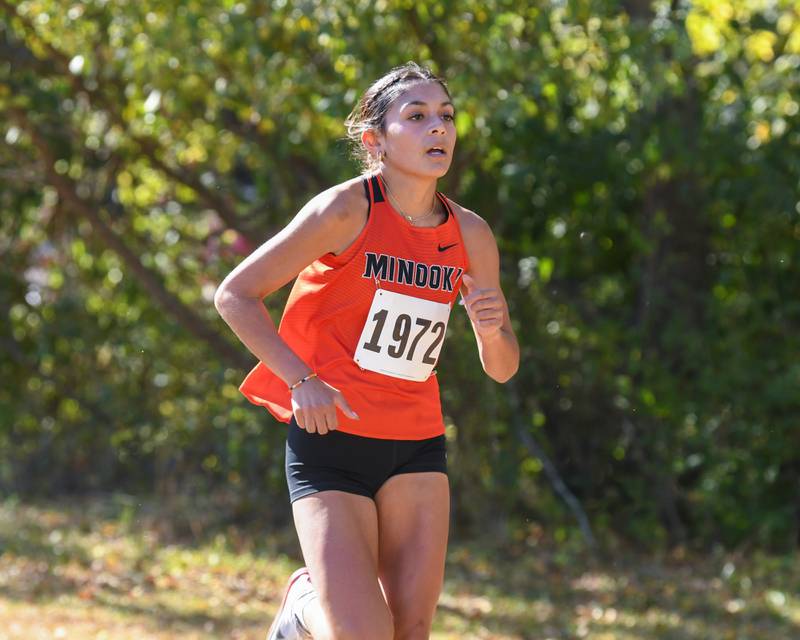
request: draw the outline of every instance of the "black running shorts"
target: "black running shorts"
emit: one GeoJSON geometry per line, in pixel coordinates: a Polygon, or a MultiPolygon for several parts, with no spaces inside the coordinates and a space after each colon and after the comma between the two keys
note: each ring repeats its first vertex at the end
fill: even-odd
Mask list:
{"type": "Polygon", "coordinates": [[[396,440],[372,438],[345,433],[335,430],[323,435],[308,432],[300,428],[293,417],[289,423],[286,445],[285,469],[290,498],[290,502],[314,493],[327,490],[338,490],[374,498],[378,490],[388,478],[398,474],[421,472],[436,472],[447,473],[446,456],[446,443],[444,435],[422,440],[396,440]]]}

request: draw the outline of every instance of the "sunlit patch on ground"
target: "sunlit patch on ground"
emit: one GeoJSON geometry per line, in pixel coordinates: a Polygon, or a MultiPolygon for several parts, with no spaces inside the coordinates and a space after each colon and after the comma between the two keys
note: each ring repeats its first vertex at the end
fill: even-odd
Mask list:
{"type": "MultiPolygon", "coordinates": [[[[66,507],[24,505],[10,500],[0,504],[0,639],[157,640],[262,639],[282,594],[285,579],[301,561],[291,528],[263,534],[232,527],[202,530],[185,539],[173,536],[163,521],[175,515],[162,512],[154,502],[143,503],[111,497],[73,503],[66,507]]],[[[708,557],[643,557],[616,552],[597,559],[580,552],[565,553],[563,548],[529,547],[474,541],[451,543],[446,580],[432,636],[434,640],[498,639],[507,640],[592,638],[596,640],[681,639],[783,640],[800,637],[800,567],[794,559],[755,554],[752,558],[708,557]]]]}

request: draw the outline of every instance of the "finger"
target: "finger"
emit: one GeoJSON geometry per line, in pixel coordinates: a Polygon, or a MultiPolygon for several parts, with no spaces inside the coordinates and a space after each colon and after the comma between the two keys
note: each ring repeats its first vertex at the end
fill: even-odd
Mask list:
{"type": "Polygon", "coordinates": [[[484,327],[489,326],[496,326],[494,325],[502,326],[503,322],[503,317],[495,315],[489,315],[485,317],[476,318],[474,322],[476,325],[484,327]]]}
{"type": "Polygon", "coordinates": [[[462,283],[466,288],[468,293],[476,288],[476,283],[474,278],[467,273],[464,273],[462,279],[462,283]]]}
{"type": "Polygon", "coordinates": [[[295,420],[297,424],[301,429],[305,429],[305,416],[303,410],[298,408],[294,412],[295,420]]]}
{"type": "Polygon", "coordinates": [[[476,328],[485,329],[487,328],[502,327],[502,320],[495,318],[491,318],[487,319],[480,319],[476,320],[473,324],[476,328]]]}
{"type": "Polygon", "coordinates": [[[501,308],[501,304],[499,298],[496,296],[490,296],[488,297],[481,298],[470,304],[471,310],[475,311],[479,311],[487,309],[494,309],[496,310],[501,308]]]}
{"type": "Polygon", "coordinates": [[[474,306],[470,310],[476,315],[482,313],[490,312],[496,314],[503,313],[503,307],[496,303],[481,303],[474,306]]]}
{"type": "Polygon", "coordinates": [[[327,434],[330,430],[329,423],[327,417],[327,411],[323,408],[319,408],[315,416],[318,434],[323,435],[327,434]]]}
{"type": "Polygon", "coordinates": [[[475,320],[486,317],[487,315],[498,316],[502,316],[504,312],[503,313],[502,307],[496,306],[491,306],[487,307],[481,307],[468,309],[468,315],[470,319],[475,320]]]}
{"type": "Polygon", "coordinates": [[[484,321],[491,320],[502,320],[502,315],[496,310],[484,310],[479,312],[475,314],[476,319],[484,321]]]}
{"type": "Polygon", "coordinates": [[[476,302],[484,300],[492,299],[497,297],[497,295],[493,289],[479,289],[472,292],[464,298],[465,305],[470,306],[474,305],[476,302]]]}
{"type": "Polygon", "coordinates": [[[498,311],[489,311],[481,311],[473,315],[471,319],[476,322],[480,320],[503,320],[503,314],[498,311]]]}
{"type": "Polygon", "coordinates": [[[464,305],[467,297],[473,292],[475,283],[473,278],[466,273],[462,276],[461,283],[459,288],[459,292],[461,297],[459,304],[464,305]]]}
{"type": "Polygon", "coordinates": [[[308,433],[317,433],[318,427],[315,415],[310,409],[306,413],[305,428],[308,433]]]}
{"type": "Polygon", "coordinates": [[[328,431],[335,431],[338,427],[338,419],[336,413],[335,406],[331,406],[329,410],[325,414],[324,418],[326,422],[326,426],[328,431]]]}
{"type": "Polygon", "coordinates": [[[470,320],[474,322],[478,322],[482,321],[485,322],[488,320],[503,320],[503,313],[496,309],[494,310],[480,311],[470,316],[470,320]]]}
{"type": "Polygon", "coordinates": [[[321,407],[315,417],[317,428],[317,433],[320,435],[325,435],[331,430],[330,423],[328,419],[327,410],[321,407]]]}
{"type": "Polygon", "coordinates": [[[317,434],[322,435],[326,435],[329,431],[326,418],[324,414],[320,414],[315,417],[317,428],[317,434]]]}
{"type": "Polygon", "coordinates": [[[334,401],[335,405],[339,407],[343,412],[347,416],[352,419],[358,420],[360,419],[357,413],[354,411],[352,409],[346,401],[343,395],[338,391],[334,396],[334,401]]]}

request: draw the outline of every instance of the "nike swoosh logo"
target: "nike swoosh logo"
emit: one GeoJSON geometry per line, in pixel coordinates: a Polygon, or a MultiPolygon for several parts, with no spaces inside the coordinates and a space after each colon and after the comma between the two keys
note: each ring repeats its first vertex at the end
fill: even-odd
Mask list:
{"type": "Polygon", "coordinates": [[[442,252],[457,245],[459,243],[454,243],[454,244],[443,246],[440,243],[438,246],[438,251],[442,252]]]}

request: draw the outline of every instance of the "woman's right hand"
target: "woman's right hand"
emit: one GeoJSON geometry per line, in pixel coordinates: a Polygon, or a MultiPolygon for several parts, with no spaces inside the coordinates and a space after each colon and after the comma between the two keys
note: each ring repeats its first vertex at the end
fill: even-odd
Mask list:
{"type": "Polygon", "coordinates": [[[292,391],[292,407],[295,419],[299,427],[309,432],[324,435],[338,427],[338,421],[336,411],[337,405],[344,414],[353,419],[359,419],[358,415],[352,410],[339,390],[321,380],[320,378],[314,377],[301,384],[292,391]]]}

